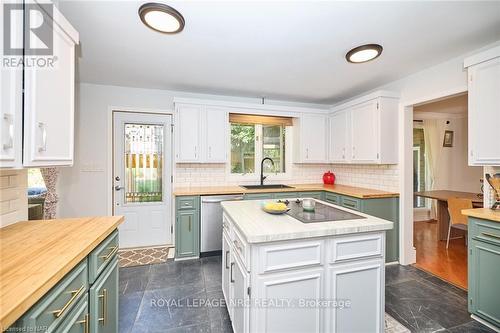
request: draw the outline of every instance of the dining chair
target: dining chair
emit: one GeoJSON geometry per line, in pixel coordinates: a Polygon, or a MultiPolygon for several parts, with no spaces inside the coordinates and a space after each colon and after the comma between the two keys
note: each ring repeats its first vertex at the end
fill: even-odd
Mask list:
{"type": "MultiPolygon", "coordinates": [[[[460,198],[451,198],[447,200],[450,219],[446,248],[448,249],[451,231],[451,228],[461,229],[467,231],[467,225],[468,221],[466,216],[460,212],[464,209],[472,209],[473,205],[472,200],[468,199],[460,198]]],[[[467,245],[467,237],[465,237],[465,241],[467,245]]]]}

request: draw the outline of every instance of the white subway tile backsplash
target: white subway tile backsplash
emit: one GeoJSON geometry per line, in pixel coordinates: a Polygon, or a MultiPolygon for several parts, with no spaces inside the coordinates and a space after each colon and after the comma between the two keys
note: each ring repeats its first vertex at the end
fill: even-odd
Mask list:
{"type": "MultiPolygon", "coordinates": [[[[321,183],[323,174],[327,171],[333,172],[336,176],[336,183],[346,185],[362,187],[367,187],[375,189],[398,192],[399,183],[399,174],[397,165],[359,165],[337,164],[293,164],[291,171],[291,178],[279,182],[291,184],[308,183],[321,183]]],[[[228,177],[225,164],[177,164],[175,171],[175,186],[183,187],[198,186],[216,186],[250,184],[255,183],[259,180],[244,181],[228,177]]]]}
{"type": "Polygon", "coordinates": [[[27,170],[0,170],[0,227],[1,227],[23,220],[27,220],[28,216],[27,189],[27,170]]]}

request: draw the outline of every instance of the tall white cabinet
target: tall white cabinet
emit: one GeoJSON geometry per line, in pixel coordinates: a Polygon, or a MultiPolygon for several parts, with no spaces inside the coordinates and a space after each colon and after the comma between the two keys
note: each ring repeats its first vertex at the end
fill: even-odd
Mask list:
{"type": "Polygon", "coordinates": [[[469,128],[468,132],[469,138],[469,165],[474,166],[500,165],[500,128],[499,124],[500,112],[500,47],[496,47],[485,52],[465,59],[464,65],[468,70],[468,124],[469,128]]]}
{"type": "Polygon", "coordinates": [[[57,59],[53,68],[49,69],[43,68],[24,68],[24,150],[23,165],[29,167],[35,167],[56,165],[61,166],[69,166],[73,165],[74,135],[75,77],[75,46],[78,42],[78,34],[65,18],[55,9],[53,15],[53,54],[57,59]]]}
{"type": "MultiPolygon", "coordinates": [[[[71,166],[73,162],[74,135],[75,71],[75,48],[79,41],[78,33],[54,6],[51,14],[46,11],[34,1],[33,5],[42,15],[44,20],[52,21],[53,33],[53,54],[45,57],[53,60],[47,61],[48,65],[40,67],[29,65],[22,66],[15,69],[1,69],[0,89],[1,93],[1,120],[0,167],[5,168],[39,167],[50,166],[71,166]],[[23,90],[23,74],[24,76],[24,93],[23,90]]],[[[22,39],[23,31],[27,29],[22,21],[14,25],[13,37],[22,39]]],[[[27,53],[24,57],[24,64],[42,63],[29,58],[35,58],[27,53]]],[[[33,42],[30,47],[37,46],[33,42]]]]}
{"type": "Polygon", "coordinates": [[[398,99],[396,95],[389,92],[380,91],[342,105],[333,108],[329,118],[329,162],[334,163],[377,164],[398,164],[398,99]]]}

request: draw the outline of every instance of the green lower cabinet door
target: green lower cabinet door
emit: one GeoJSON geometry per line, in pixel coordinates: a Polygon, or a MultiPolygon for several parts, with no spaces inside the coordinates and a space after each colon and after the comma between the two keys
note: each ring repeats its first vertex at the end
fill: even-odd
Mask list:
{"type": "Polygon", "coordinates": [[[57,333],[90,333],[90,318],[88,308],[89,305],[88,300],[89,298],[87,293],[76,306],[73,310],[67,317],[63,323],[57,328],[57,333]]]}
{"type": "Polygon", "coordinates": [[[399,198],[376,198],[372,199],[364,199],[360,201],[360,210],[364,213],[380,218],[388,220],[394,223],[393,229],[386,231],[386,262],[394,262],[399,260],[399,198]]]}
{"type": "Polygon", "coordinates": [[[469,311],[473,313],[500,328],[500,290],[499,286],[500,268],[500,246],[485,242],[474,240],[469,245],[469,291],[469,311]]]}
{"type": "Polygon", "coordinates": [[[176,258],[188,257],[192,257],[199,256],[199,218],[197,210],[188,210],[184,211],[178,211],[176,221],[176,243],[175,247],[176,253],[176,258]]]}
{"type": "Polygon", "coordinates": [[[90,332],[95,333],[114,333],[118,332],[118,261],[116,255],[113,260],[92,286],[89,291],[90,297],[90,332]]]}

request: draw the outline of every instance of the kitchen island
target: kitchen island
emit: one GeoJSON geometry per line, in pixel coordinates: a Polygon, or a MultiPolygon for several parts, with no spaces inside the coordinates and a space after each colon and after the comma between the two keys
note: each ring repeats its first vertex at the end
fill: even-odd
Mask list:
{"type": "Polygon", "coordinates": [[[121,216],[111,216],[31,221],[19,222],[0,229],[0,331],[17,332],[118,332],[118,273],[117,262],[118,240],[118,227],[125,219],[121,216]]]}
{"type": "MultiPolygon", "coordinates": [[[[222,287],[235,333],[257,332],[261,333],[286,332],[384,332],[384,321],[385,231],[394,227],[391,222],[349,209],[316,200],[316,211],[332,210],[333,214],[324,216],[341,216],[348,219],[318,222],[302,222],[288,214],[272,215],[264,212],[261,208],[263,202],[259,200],[223,202],[223,246],[222,287]]],[[[289,206],[301,204],[290,201],[289,206]]]]}

